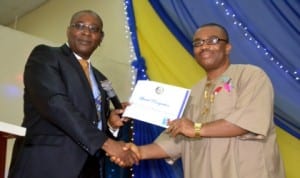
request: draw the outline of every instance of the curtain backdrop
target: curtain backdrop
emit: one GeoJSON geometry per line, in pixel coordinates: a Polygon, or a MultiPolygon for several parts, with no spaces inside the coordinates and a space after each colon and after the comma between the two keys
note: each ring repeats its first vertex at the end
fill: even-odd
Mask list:
{"type": "MultiPolygon", "coordinates": [[[[136,58],[132,64],[137,72],[136,80],[148,79],[189,88],[204,76],[203,70],[195,62],[192,56],[192,38],[195,31],[201,24],[212,22],[219,23],[227,28],[233,48],[230,58],[232,63],[253,64],[264,69],[272,81],[275,91],[275,123],[295,137],[300,138],[300,74],[299,46],[300,36],[300,1],[294,0],[268,0],[264,1],[232,0],[223,1],[217,0],[174,0],[125,0],[130,8],[126,9],[128,13],[131,36],[136,54],[136,58]]],[[[151,160],[142,162],[139,167],[134,167],[135,177],[174,177],[182,172],[179,161],[178,165],[169,166],[162,159],[158,164],[151,160]],[[178,172],[173,175],[173,171],[178,172]]],[[[151,143],[163,129],[142,122],[134,121],[134,141],[138,144],[151,143]]]]}

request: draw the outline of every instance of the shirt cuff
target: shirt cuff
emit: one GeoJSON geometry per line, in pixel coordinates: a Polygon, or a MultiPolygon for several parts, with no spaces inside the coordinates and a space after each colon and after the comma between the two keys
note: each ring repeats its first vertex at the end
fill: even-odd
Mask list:
{"type": "Polygon", "coordinates": [[[109,123],[110,122],[107,122],[108,128],[109,126],[109,130],[115,138],[116,136],[117,138],[119,131],[119,127],[118,129],[114,129],[109,123]]]}

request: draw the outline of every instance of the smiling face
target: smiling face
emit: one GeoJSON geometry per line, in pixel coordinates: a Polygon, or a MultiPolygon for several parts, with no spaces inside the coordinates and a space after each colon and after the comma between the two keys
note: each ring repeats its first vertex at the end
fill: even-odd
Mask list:
{"type": "Polygon", "coordinates": [[[67,30],[68,43],[71,49],[77,54],[83,58],[87,59],[91,56],[94,51],[100,44],[102,40],[103,36],[103,30],[102,32],[103,26],[102,21],[99,16],[98,16],[92,12],[84,11],[74,15],[71,20],[70,25],[67,30]]]}
{"type": "Polygon", "coordinates": [[[194,47],[194,56],[198,64],[204,68],[208,75],[208,77],[214,78],[221,74],[226,70],[230,63],[229,58],[229,54],[231,49],[231,45],[227,42],[228,38],[226,34],[220,27],[211,25],[213,26],[205,26],[198,29],[194,35],[193,41],[194,47]]]}

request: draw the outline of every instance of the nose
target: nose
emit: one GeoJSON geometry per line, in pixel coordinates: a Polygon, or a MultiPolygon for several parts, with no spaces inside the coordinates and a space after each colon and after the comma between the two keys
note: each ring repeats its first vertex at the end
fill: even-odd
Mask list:
{"type": "Polygon", "coordinates": [[[81,30],[82,32],[82,33],[86,34],[90,34],[91,33],[90,29],[86,26],[83,26],[85,27],[81,30]]]}
{"type": "Polygon", "coordinates": [[[199,50],[201,51],[207,49],[211,48],[209,47],[211,46],[206,43],[205,43],[197,48],[201,49],[199,50]]]}

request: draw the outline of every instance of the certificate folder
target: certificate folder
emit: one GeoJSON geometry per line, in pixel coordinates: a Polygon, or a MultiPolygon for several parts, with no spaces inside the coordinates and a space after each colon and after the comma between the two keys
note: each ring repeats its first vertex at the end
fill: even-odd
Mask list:
{"type": "Polygon", "coordinates": [[[183,113],[188,100],[190,95],[190,89],[188,89],[172,85],[162,83],[154,81],[144,80],[139,80],[135,86],[131,96],[129,100],[130,105],[126,107],[122,117],[127,117],[139,120],[162,127],[167,128],[167,121],[170,120],[176,119],[181,117],[183,113]]]}

